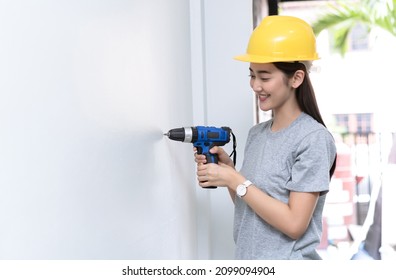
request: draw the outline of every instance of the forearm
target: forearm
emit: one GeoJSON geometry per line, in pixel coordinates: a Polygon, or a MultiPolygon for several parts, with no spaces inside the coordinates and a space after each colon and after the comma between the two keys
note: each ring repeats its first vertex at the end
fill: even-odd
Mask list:
{"type": "Polygon", "coordinates": [[[295,227],[292,226],[293,221],[292,214],[288,205],[278,200],[273,198],[253,185],[248,188],[248,193],[242,198],[255,212],[259,216],[269,224],[276,228],[280,231],[292,238],[295,237],[291,229],[295,227]]]}
{"type": "Polygon", "coordinates": [[[233,202],[234,204],[235,202],[236,192],[232,190],[232,189],[228,187],[229,188],[227,188],[231,198],[233,202]]]}
{"type": "MultiPolygon", "coordinates": [[[[292,208],[290,204],[284,203],[270,196],[252,184],[248,189],[247,193],[242,198],[257,215],[269,224],[293,239],[298,239],[305,231],[311,218],[312,212],[310,208],[315,206],[308,200],[306,209],[304,209],[301,203],[292,208]]],[[[235,185],[229,188],[232,190],[237,190],[235,185]]]]}

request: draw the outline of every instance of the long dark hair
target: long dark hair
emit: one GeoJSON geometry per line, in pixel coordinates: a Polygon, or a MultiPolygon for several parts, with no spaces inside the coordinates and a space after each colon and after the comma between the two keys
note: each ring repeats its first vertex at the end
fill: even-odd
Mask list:
{"type": "MultiPolygon", "coordinates": [[[[297,70],[301,70],[305,73],[303,82],[296,90],[297,101],[300,108],[303,112],[309,115],[324,126],[326,127],[317,104],[315,93],[307,70],[306,65],[300,62],[288,63],[290,62],[274,62],[275,67],[282,71],[288,78],[292,78],[297,70]]],[[[334,173],[336,165],[336,158],[330,170],[330,179],[334,173]]]]}

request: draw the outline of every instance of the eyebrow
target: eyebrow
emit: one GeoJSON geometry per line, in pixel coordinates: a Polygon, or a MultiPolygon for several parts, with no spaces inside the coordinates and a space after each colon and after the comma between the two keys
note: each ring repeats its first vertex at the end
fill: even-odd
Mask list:
{"type": "MultiPolygon", "coordinates": [[[[264,70],[258,70],[257,73],[260,74],[264,74],[262,73],[266,74],[270,74],[271,72],[264,70]]],[[[249,66],[249,70],[252,72],[255,72],[250,68],[249,66]]]]}

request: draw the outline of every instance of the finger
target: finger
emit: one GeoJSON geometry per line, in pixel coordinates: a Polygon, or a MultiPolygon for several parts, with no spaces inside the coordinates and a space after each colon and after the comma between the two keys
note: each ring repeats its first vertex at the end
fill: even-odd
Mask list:
{"type": "Polygon", "coordinates": [[[212,154],[218,154],[222,152],[222,148],[218,147],[219,146],[215,146],[211,148],[210,151],[212,154]]]}
{"type": "Polygon", "coordinates": [[[197,164],[199,166],[205,164],[203,162],[197,159],[195,159],[195,161],[197,164]]]}
{"type": "Polygon", "coordinates": [[[207,158],[203,155],[201,154],[197,154],[196,152],[195,157],[196,158],[200,160],[204,160],[207,158]]]}
{"type": "Polygon", "coordinates": [[[210,184],[206,181],[200,181],[199,184],[200,187],[205,188],[210,186],[210,184]]]}
{"type": "Polygon", "coordinates": [[[197,170],[198,172],[200,171],[206,173],[207,173],[207,168],[209,167],[205,164],[201,164],[197,166],[197,170]]]}
{"type": "Polygon", "coordinates": [[[206,165],[206,161],[199,160],[195,160],[195,161],[197,164],[197,170],[205,165],[206,165]]]}
{"type": "Polygon", "coordinates": [[[209,176],[208,177],[208,172],[205,165],[199,165],[197,168],[197,170],[196,175],[199,182],[203,182],[208,180],[209,176]]]}
{"type": "Polygon", "coordinates": [[[206,156],[203,154],[196,153],[196,156],[202,159],[206,159],[206,156]]]}
{"type": "Polygon", "coordinates": [[[197,157],[199,156],[195,157],[195,162],[199,164],[205,164],[206,162],[206,158],[205,157],[201,158],[203,157],[197,157]]]}
{"type": "Polygon", "coordinates": [[[208,176],[204,173],[202,172],[198,173],[197,171],[197,179],[199,183],[207,182],[208,180],[208,176]]]}
{"type": "Polygon", "coordinates": [[[199,178],[203,178],[201,177],[206,176],[206,172],[202,171],[197,171],[196,174],[197,178],[198,176],[199,181],[203,181],[199,178]]]}

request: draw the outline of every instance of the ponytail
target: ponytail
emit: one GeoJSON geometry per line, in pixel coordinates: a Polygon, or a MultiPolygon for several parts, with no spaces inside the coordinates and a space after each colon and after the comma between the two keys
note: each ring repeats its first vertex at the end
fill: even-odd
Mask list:
{"type": "MultiPolygon", "coordinates": [[[[326,127],[320,112],[316,99],[314,90],[305,64],[301,62],[296,62],[292,63],[288,62],[274,62],[275,67],[282,71],[288,78],[291,78],[297,70],[303,70],[305,74],[304,80],[300,86],[296,90],[296,95],[298,104],[301,110],[305,113],[309,115],[314,119],[325,127],[326,127]]],[[[330,170],[330,179],[334,173],[335,168],[336,164],[336,158],[330,170]]]]}

